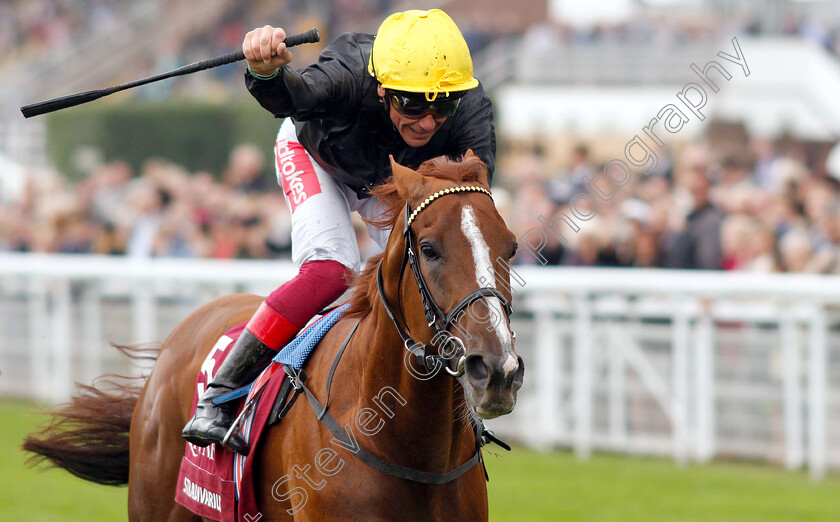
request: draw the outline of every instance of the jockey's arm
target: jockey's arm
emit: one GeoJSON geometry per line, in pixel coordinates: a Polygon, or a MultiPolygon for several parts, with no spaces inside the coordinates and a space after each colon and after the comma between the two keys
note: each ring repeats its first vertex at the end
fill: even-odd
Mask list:
{"type": "MultiPolygon", "coordinates": [[[[322,53],[318,62],[297,71],[285,62],[267,76],[257,71],[270,72],[261,68],[257,70],[251,68],[246,73],[246,85],[249,91],[263,107],[277,117],[287,117],[292,116],[299,121],[343,114],[351,114],[358,107],[361,97],[360,88],[362,81],[358,76],[364,68],[364,57],[353,35],[345,34],[340,37],[322,53]]],[[[283,60],[276,60],[274,56],[271,63],[281,63],[283,60]]],[[[273,39],[269,45],[275,44],[273,39]]]]}
{"type": "Polygon", "coordinates": [[[291,62],[292,54],[285,46],[286,32],[282,29],[267,25],[263,27],[255,29],[247,33],[243,41],[242,50],[246,58],[249,70],[258,75],[265,77],[273,75],[279,68],[291,62]]]}

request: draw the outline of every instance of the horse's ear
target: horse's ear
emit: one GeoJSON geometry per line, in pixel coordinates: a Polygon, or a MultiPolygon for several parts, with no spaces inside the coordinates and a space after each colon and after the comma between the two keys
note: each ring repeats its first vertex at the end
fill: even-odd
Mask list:
{"type": "Polygon", "coordinates": [[[397,189],[400,195],[410,203],[414,203],[414,196],[420,187],[422,187],[424,179],[422,175],[412,169],[399,164],[394,160],[393,156],[390,156],[391,165],[397,189]]]}
{"type": "Polygon", "coordinates": [[[490,188],[488,170],[486,166],[482,160],[478,156],[473,153],[472,149],[468,149],[464,155],[463,161],[475,161],[481,164],[476,176],[476,181],[483,186],[489,189],[490,188]]]}

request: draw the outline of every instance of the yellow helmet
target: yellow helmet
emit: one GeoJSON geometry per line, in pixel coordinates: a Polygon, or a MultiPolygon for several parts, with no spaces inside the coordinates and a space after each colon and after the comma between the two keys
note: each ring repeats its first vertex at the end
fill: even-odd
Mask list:
{"type": "Polygon", "coordinates": [[[413,10],[393,14],[384,20],[375,37],[368,66],[369,73],[377,78],[383,88],[407,92],[424,93],[428,101],[434,101],[439,93],[466,91],[477,86],[479,82],[473,76],[473,67],[469,49],[460,31],[452,19],[439,8],[427,11],[413,10]]]}

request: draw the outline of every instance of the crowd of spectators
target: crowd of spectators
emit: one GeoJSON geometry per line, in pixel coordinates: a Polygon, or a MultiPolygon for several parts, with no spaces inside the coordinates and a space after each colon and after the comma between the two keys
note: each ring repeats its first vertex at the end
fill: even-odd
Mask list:
{"type": "MultiPolygon", "coordinates": [[[[586,266],[623,266],[829,273],[840,273],[840,184],[794,148],[751,139],[750,154],[733,157],[699,143],[675,151],[659,160],[664,167],[651,174],[636,174],[608,200],[596,197],[595,217],[558,236],[550,233],[539,255],[523,247],[515,262],[586,266]]],[[[22,199],[0,205],[0,251],[95,253],[140,257],[165,256],[236,258],[288,257],[290,218],[270,167],[262,164],[260,152],[247,145],[233,151],[225,173],[191,172],[162,160],[149,160],[137,173],[120,160],[96,166],[82,181],[72,185],[57,175],[30,179],[22,199]]],[[[235,49],[248,29],[267,22],[280,21],[297,31],[316,25],[333,34],[346,30],[371,30],[396,4],[390,0],[329,0],[307,4],[269,0],[232,1],[219,19],[217,28],[181,42],[175,56],[165,56],[151,68],[162,70],[235,49]]],[[[602,168],[584,145],[579,145],[564,166],[550,166],[539,152],[502,160],[494,190],[503,215],[518,237],[560,215],[569,215],[569,198],[586,189],[583,180],[602,168]]],[[[14,0],[0,4],[0,56],[11,56],[26,50],[63,46],[77,34],[85,34],[115,22],[136,4],[117,0],[14,0]]],[[[533,26],[524,37],[533,45],[605,42],[668,45],[688,40],[766,31],[755,16],[733,17],[722,24],[718,16],[674,16],[667,20],[639,16],[625,23],[582,28],[558,24],[533,26]]],[[[840,55],[840,33],[813,16],[791,16],[772,31],[797,35],[840,55]]],[[[475,50],[503,34],[482,34],[482,28],[465,25],[465,33],[475,50]]],[[[213,73],[224,79],[227,74],[241,92],[241,70],[221,68],[213,73]]],[[[359,224],[363,253],[373,249],[359,224]]],[[[176,5],[182,0],[160,0],[176,5]]]]}
{"type": "MultiPolygon", "coordinates": [[[[603,181],[587,188],[585,181],[604,168],[592,159],[586,145],[578,145],[562,169],[549,169],[545,158],[537,153],[504,158],[495,176],[494,196],[502,216],[520,240],[517,264],[743,270],[766,272],[840,273],[840,183],[793,148],[756,140],[749,142],[752,153],[739,159],[721,155],[707,145],[691,144],[678,149],[654,173],[635,172],[627,185],[609,188],[603,181]],[[574,195],[588,191],[596,205],[583,222],[568,207],[574,195]],[[572,221],[577,229],[558,218],[561,214],[572,221]],[[542,230],[541,234],[527,234],[532,229],[542,230]]],[[[290,216],[270,166],[264,165],[262,152],[251,145],[240,145],[231,152],[227,167],[222,173],[192,172],[160,159],[148,160],[136,174],[125,162],[115,161],[100,165],[78,183],[69,184],[60,176],[33,178],[21,198],[0,206],[0,251],[91,253],[137,257],[290,258],[290,216]]],[[[358,236],[364,257],[376,253],[361,221],[357,221],[358,236]]]]}
{"type": "Polygon", "coordinates": [[[720,154],[704,143],[685,146],[661,163],[667,166],[651,173],[635,172],[627,186],[611,187],[602,179],[587,188],[581,179],[594,179],[604,167],[590,160],[586,145],[577,146],[569,166],[559,171],[550,171],[539,154],[524,155],[508,163],[508,170],[501,172],[500,182],[511,193],[502,211],[523,244],[516,262],[528,264],[734,270],[773,272],[840,273],[840,183],[819,165],[811,165],[795,144],[781,145],[753,139],[749,146],[751,153],[738,158],[720,154]],[[573,197],[587,192],[592,198],[576,200],[596,202],[594,210],[586,202],[574,215],[569,206],[573,197]],[[542,232],[528,235],[533,228],[542,232]]]}
{"type": "Polygon", "coordinates": [[[67,184],[61,176],[31,177],[22,197],[0,207],[0,250],[28,252],[91,253],[147,258],[154,256],[232,258],[288,257],[290,250],[290,217],[281,191],[275,185],[264,165],[262,152],[251,145],[240,145],[231,152],[229,164],[219,177],[207,172],[189,172],[174,164],[158,159],[148,160],[137,174],[124,162],[116,161],[99,165],[79,183],[67,184]]]}
{"type": "Polygon", "coordinates": [[[126,13],[132,3],[115,0],[10,0],[0,3],[0,57],[15,57],[43,50],[56,49],[70,44],[82,35],[107,28],[126,13]]]}

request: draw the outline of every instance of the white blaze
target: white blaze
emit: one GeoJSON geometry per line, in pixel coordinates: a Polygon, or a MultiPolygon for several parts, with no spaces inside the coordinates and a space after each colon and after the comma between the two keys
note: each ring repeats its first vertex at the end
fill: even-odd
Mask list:
{"type": "MultiPolygon", "coordinates": [[[[475,266],[475,274],[478,285],[487,287],[496,288],[494,271],[491,263],[489,249],[480,230],[473,209],[469,204],[462,208],[462,218],[461,229],[468,241],[472,249],[475,266]]],[[[496,314],[495,329],[500,340],[503,353],[512,351],[512,345],[510,333],[506,326],[505,315],[500,300],[495,297],[486,297],[487,303],[491,310],[496,314]]]]}

